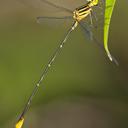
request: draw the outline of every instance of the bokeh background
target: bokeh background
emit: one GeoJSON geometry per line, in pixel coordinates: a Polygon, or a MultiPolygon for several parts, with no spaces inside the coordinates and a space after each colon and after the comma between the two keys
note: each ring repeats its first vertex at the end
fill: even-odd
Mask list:
{"type": "MultiPolygon", "coordinates": [[[[56,62],[53,65],[36,96],[34,98],[30,110],[26,115],[24,128],[38,128],[36,127],[45,128],[79,128],[127,128],[128,126],[128,52],[127,48],[128,46],[127,42],[128,38],[127,34],[128,32],[128,16],[127,1],[123,0],[117,0],[111,24],[109,42],[109,46],[112,53],[117,59],[119,63],[119,67],[110,62],[106,55],[96,46],[94,42],[89,41],[79,27],[73,32],[64,47],[61,53],[57,58],[56,62]]],[[[0,128],[13,128],[36,82],[39,78],[43,70],[44,65],[45,65],[58,44],[63,38],[70,25],[69,21],[63,22],[62,24],[57,21],[53,22],[48,21],[45,23],[39,24],[35,21],[37,16],[46,15],[67,15],[64,13],[37,0],[0,0],[0,128]]],[[[73,9],[79,5],[83,4],[85,0],[49,0],[51,1],[69,8],[73,9]]],[[[103,27],[99,25],[101,32],[103,27]]]]}

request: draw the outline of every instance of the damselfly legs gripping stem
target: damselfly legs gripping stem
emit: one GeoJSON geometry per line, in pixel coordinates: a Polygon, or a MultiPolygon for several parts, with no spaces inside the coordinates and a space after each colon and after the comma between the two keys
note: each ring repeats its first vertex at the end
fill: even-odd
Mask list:
{"type": "MultiPolygon", "coordinates": [[[[55,60],[57,56],[61,51],[63,47],[69,36],[75,28],[79,25],[87,32],[85,33],[89,33],[87,29],[83,26],[82,21],[83,19],[87,19],[85,18],[89,16],[91,17],[93,9],[92,9],[93,7],[98,5],[99,0],[88,0],[88,2],[82,6],[81,6],[77,8],[73,11],[72,11],[69,9],[62,7],[61,7],[46,0],[41,0],[44,2],[50,5],[63,10],[71,14],[73,16],[59,17],[37,17],[38,21],[45,19],[73,19],[73,23],[72,25],[65,36],[65,38],[61,41],[59,45],[53,54],[44,68],[43,72],[39,80],[36,84],[26,104],[23,110],[23,112],[22,112],[18,121],[16,124],[15,128],[22,128],[22,126],[24,122],[24,117],[29,108],[31,104],[31,102],[33,98],[37,92],[39,88],[39,87],[44,79],[48,71],[52,65],[55,60]]],[[[102,47],[102,46],[93,36],[94,41],[100,46],[102,47]]],[[[114,60],[115,63],[117,63],[115,59],[111,56],[112,60],[114,60]]]]}

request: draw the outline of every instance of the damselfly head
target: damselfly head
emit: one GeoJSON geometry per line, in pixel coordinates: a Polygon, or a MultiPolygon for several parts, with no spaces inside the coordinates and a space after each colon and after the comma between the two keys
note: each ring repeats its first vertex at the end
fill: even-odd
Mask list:
{"type": "Polygon", "coordinates": [[[89,0],[90,4],[93,6],[99,5],[98,4],[99,0],[89,0]]]}

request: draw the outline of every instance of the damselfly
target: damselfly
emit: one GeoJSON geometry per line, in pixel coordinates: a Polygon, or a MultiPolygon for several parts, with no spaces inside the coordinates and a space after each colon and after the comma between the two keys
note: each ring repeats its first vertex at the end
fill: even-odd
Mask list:
{"type": "MultiPolygon", "coordinates": [[[[44,19],[73,19],[73,21],[72,25],[69,29],[66,35],[65,34],[65,38],[61,41],[59,45],[53,54],[44,68],[43,72],[39,80],[36,84],[32,92],[32,93],[29,98],[18,121],[19,122],[17,122],[15,127],[17,128],[21,128],[23,124],[24,120],[24,117],[30,106],[32,100],[39,88],[39,87],[44,79],[45,77],[45,76],[53,63],[57,56],[59,54],[65,43],[69,37],[69,36],[75,28],[79,25],[80,25],[83,30],[87,33],[90,33],[83,24],[83,20],[87,18],[88,16],[92,17],[93,9],[93,7],[98,5],[99,4],[99,0],[89,0],[83,5],[77,8],[73,11],[62,6],[59,6],[46,0],[42,0],[42,1],[51,6],[58,8],[67,12],[71,14],[73,16],[57,17],[38,17],[37,19],[39,22],[44,19]]],[[[95,42],[102,48],[104,47],[97,41],[93,35],[92,36],[92,37],[94,41],[95,42]]],[[[110,55],[110,60],[114,60],[115,63],[117,63],[115,59],[110,55]]],[[[91,22],[92,24],[92,20],[91,18],[91,22]]]]}

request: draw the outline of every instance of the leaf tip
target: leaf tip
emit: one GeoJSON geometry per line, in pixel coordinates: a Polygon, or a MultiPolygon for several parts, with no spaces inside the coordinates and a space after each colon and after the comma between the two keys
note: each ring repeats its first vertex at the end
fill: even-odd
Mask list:
{"type": "Polygon", "coordinates": [[[117,60],[111,55],[109,51],[108,50],[107,54],[110,61],[113,62],[118,66],[119,66],[119,64],[117,60]]]}
{"type": "Polygon", "coordinates": [[[107,54],[109,59],[111,60],[109,61],[113,61],[113,58],[111,54],[110,53],[109,51],[107,54]]]}

